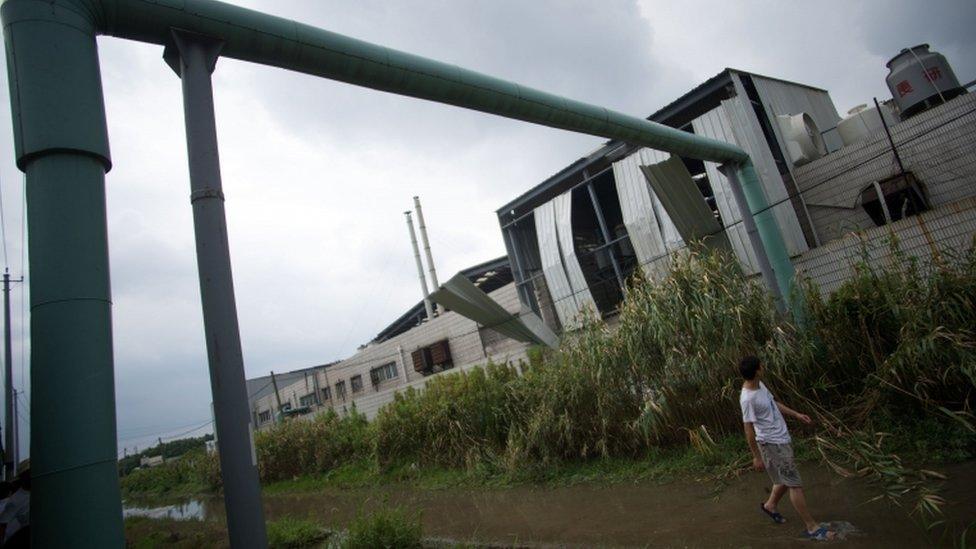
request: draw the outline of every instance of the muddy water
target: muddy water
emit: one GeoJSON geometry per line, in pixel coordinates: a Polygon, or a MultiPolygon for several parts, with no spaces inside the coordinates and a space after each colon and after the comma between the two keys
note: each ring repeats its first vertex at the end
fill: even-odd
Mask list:
{"type": "MultiPolygon", "coordinates": [[[[720,547],[787,547],[797,543],[802,525],[786,500],[780,506],[789,523],[777,526],[757,510],[765,496],[766,478],[764,473],[749,473],[720,490],[709,484],[689,481],[660,484],[647,482],[603,486],[583,485],[554,488],[524,487],[488,490],[421,490],[399,487],[365,490],[332,490],[311,494],[272,496],[264,498],[269,519],[286,515],[310,517],[339,528],[362,510],[368,510],[387,502],[422,511],[425,535],[463,540],[477,540],[519,545],[591,546],[720,547]]],[[[869,501],[876,493],[866,481],[841,479],[820,467],[801,467],[812,513],[820,521],[847,521],[861,530],[841,543],[851,547],[922,547],[933,543],[905,511],[884,501],[869,501]]],[[[948,468],[951,480],[942,492],[949,500],[946,519],[962,525],[976,522],[976,462],[948,468]]],[[[223,520],[220,500],[203,501],[203,513],[208,519],[223,520]]]]}

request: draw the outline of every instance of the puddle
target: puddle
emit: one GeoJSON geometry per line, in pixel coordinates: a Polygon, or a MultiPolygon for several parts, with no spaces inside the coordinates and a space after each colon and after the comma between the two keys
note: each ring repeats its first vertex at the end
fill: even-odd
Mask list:
{"type": "Polygon", "coordinates": [[[214,502],[197,499],[191,499],[167,505],[161,505],[157,502],[125,501],[123,509],[123,517],[139,516],[157,519],[192,520],[204,520],[208,518],[207,505],[213,506],[214,502]]]}
{"type": "MultiPolygon", "coordinates": [[[[760,513],[757,505],[766,498],[767,480],[764,473],[748,473],[720,492],[711,484],[684,481],[662,484],[646,482],[610,485],[584,485],[554,488],[524,487],[476,490],[420,490],[396,486],[379,489],[330,490],[309,494],[265,496],[266,517],[274,519],[284,516],[308,517],[339,528],[363,511],[386,505],[399,505],[421,512],[425,535],[436,538],[483,541],[515,546],[589,547],[790,547],[798,542],[802,524],[785,497],[779,508],[789,523],[777,526],[760,513]]],[[[867,481],[840,478],[821,467],[801,467],[809,506],[814,517],[833,526],[844,538],[844,547],[929,546],[932,542],[905,509],[881,500],[870,501],[877,493],[867,481]]],[[[976,523],[976,466],[975,462],[948,468],[949,481],[942,492],[949,501],[945,518],[955,524],[976,523]]],[[[127,507],[125,514],[224,521],[221,499],[203,498],[160,507],[127,507]]]]}

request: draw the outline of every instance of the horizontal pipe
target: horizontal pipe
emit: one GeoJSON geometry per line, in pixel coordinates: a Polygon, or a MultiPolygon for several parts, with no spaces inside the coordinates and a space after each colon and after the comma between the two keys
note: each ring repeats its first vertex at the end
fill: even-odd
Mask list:
{"type": "Polygon", "coordinates": [[[169,46],[171,28],[178,28],[218,38],[226,42],[221,56],[258,63],[393,93],[429,100],[566,130],[619,140],[688,157],[719,162],[742,162],[749,156],[735,145],[700,136],[597,106],[569,99],[445,63],[402,52],[282,18],[211,0],[7,0],[4,17],[6,24],[20,12],[46,10],[45,16],[67,19],[87,19],[96,33],[169,46]],[[9,3],[25,7],[14,9],[9,3]]]}

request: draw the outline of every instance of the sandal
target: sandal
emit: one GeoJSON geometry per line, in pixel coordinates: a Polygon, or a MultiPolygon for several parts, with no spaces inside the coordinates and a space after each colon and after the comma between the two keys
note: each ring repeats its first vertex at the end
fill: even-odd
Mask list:
{"type": "Polygon", "coordinates": [[[780,524],[785,523],[786,519],[778,512],[771,512],[765,508],[765,504],[763,501],[760,505],[761,511],[772,519],[775,523],[780,524]]]}
{"type": "Polygon", "coordinates": [[[823,526],[812,532],[804,530],[801,534],[801,538],[816,541],[827,541],[831,539],[832,532],[826,527],[823,526]]]}

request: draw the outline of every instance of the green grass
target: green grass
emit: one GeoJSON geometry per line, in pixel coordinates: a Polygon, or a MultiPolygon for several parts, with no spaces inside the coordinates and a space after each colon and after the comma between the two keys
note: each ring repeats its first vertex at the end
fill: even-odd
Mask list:
{"type": "Polygon", "coordinates": [[[329,536],[328,532],[319,524],[313,520],[289,517],[267,522],[268,545],[270,549],[298,549],[317,546],[329,536]]]}
{"type": "Polygon", "coordinates": [[[410,549],[422,547],[422,538],[423,532],[421,520],[419,515],[408,511],[400,507],[376,509],[368,513],[361,513],[350,523],[344,538],[339,545],[344,549],[372,549],[385,548],[410,549]]]}

